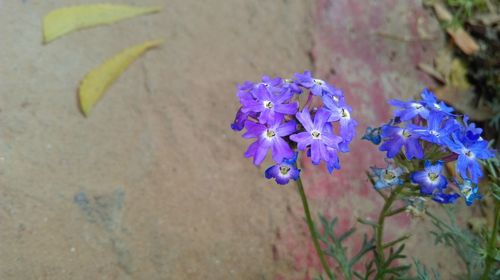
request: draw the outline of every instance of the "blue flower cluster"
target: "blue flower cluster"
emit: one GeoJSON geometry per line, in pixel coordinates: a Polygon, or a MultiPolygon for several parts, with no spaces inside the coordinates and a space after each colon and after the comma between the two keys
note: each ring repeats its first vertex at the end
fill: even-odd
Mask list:
{"type": "Polygon", "coordinates": [[[262,82],[256,83],[246,82],[238,86],[237,96],[241,104],[231,128],[236,131],[246,129],[243,138],[256,138],[244,154],[247,158],[253,157],[253,163],[257,166],[263,162],[270,150],[275,164],[266,170],[265,177],[269,179],[274,178],[278,184],[287,184],[290,179],[297,180],[300,172],[297,168],[297,149],[305,152],[315,165],[325,162],[330,173],[335,169],[341,169],[337,152],[348,152],[350,142],[354,139],[357,122],[351,117],[352,109],[345,102],[343,92],[322,80],[313,78],[311,72],[307,71],[303,73],[296,73],[294,79],[271,78],[267,76],[262,76],[262,82]],[[318,108],[309,108],[314,97],[321,98],[323,105],[318,108]],[[300,109],[299,97],[303,92],[308,92],[308,99],[300,109]],[[335,131],[339,132],[338,136],[335,131]]]}
{"type": "MultiPolygon", "coordinates": [[[[488,148],[488,142],[481,137],[482,129],[476,127],[475,123],[469,123],[468,117],[455,114],[453,108],[438,100],[431,91],[424,89],[421,95],[421,100],[402,101],[398,100],[392,100],[388,103],[398,108],[394,113],[394,117],[391,122],[378,128],[368,128],[363,138],[377,145],[381,143],[379,150],[387,152],[387,158],[392,159],[399,155],[409,161],[415,159],[423,163],[423,170],[409,170],[409,180],[420,187],[420,195],[429,196],[439,203],[453,203],[462,195],[466,201],[467,205],[471,205],[474,200],[480,198],[477,184],[483,175],[479,161],[494,157],[495,152],[488,148]],[[461,178],[452,180],[459,189],[460,194],[447,190],[448,180],[443,171],[444,162],[456,161],[456,171],[461,178]]],[[[376,187],[389,187],[403,184],[405,180],[397,180],[395,184],[394,178],[387,181],[391,176],[379,175],[392,170],[373,172],[372,176],[378,180],[376,187]]],[[[402,176],[401,171],[393,176],[402,176]]]]}

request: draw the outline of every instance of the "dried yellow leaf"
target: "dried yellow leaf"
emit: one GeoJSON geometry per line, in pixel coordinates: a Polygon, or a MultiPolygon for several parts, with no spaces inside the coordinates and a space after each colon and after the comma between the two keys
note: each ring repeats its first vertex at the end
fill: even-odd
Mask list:
{"type": "Polygon", "coordinates": [[[99,101],[106,90],[127,68],[129,65],[147,50],[158,46],[162,44],[162,40],[155,40],[153,41],[149,41],[142,44],[131,47],[124,50],[120,53],[111,58],[88,73],[83,80],[79,89],[79,96],[81,109],[85,116],[88,116],[94,105],[99,101]]]}
{"type": "Polygon", "coordinates": [[[162,8],[158,7],[138,7],[123,5],[101,4],[97,4],[93,5],[86,5],[63,8],[52,11],[44,17],[43,24],[44,43],[48,43],[64,35],[73,31],[94,26],[114,23],[118,21],[146,14],[159,12],[162,8]]]}

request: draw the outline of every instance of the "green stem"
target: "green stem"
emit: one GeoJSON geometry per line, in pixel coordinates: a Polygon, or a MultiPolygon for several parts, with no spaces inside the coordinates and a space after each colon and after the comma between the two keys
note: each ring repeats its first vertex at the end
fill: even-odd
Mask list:
{"type": "Polygon", "coordinates": [[[487,250],[487,255],[485,265],[485,269],[482,275],[481,280],[485,280],[489,279],[489,275],[493,264],[495,260],[495,258],[494,254],[497,241],[497,236],[499,227],[500,219],[500,202],[496,201],[495,204],[495,215],[493,228],[489,239],[487,250]]]}
{"type": "MultiPolygon", "coordinates": [[[[385,247],[383,243],[384,226],[386,217],[390,216],[391,211],[390,210],[397,197],[399,193],[403,188],[404,184],[396,188],[391,192],[389,196],[385,201],[384,205],[379,215],[378,224],[375,230],[375,240],[376,244],[375,248],[375,252],[380,262],[380,266],[385,266],[385,260],[384,251],[385,247]]],[[[382,275],[379,266],[375,279],[383,279],[383,275],[382,275]]]]}
{"type": "Polygon", "coordinates": [[[298,188],[300,196],[301,197],[308,226],[309,230],[311,234],[311,238],[315,247],[318,256],[325,271],[330,279],[334,279],[331,271],[325,258],[322,250],[319,243],[317,233],[314,226],[314,223],[311,216],[307,199],[301,178],[299,177],[297,181],[298,188]]]}

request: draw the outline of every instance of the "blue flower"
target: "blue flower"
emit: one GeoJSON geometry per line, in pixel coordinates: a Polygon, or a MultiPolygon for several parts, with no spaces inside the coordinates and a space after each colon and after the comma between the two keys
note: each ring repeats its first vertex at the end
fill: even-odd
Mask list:
{"type": "Polygon", "coordinates": [[[433,111],[441,113],[447,115],[451,115],[451,114],[454,110],[453,108],[446,105],[443,101],[439,102],[438,101],[432,92],[427,89],[424,89],[421,95],[423,104],[428,108],[432,110],[433,111]]]}
{"type": "Polygon", "coordinates": [[[457,184],[460,189],[460,191],[464,198],[467,205],[469,206],[473,204],[474,200],[480,200],[482,197],[478,192],[479,189],[477,184],[474,184],[471,180],[465,179],[462,184],[457,183],[457,184]]]}
{"type": "Polygon", "coordinates": [[[375,128],[369,127],[368,126],[365,132],[365,133],[361,139],[369,141],[376,145],[380,144],[382,139],[381,134],[381,128],[379,127],[375,128]]]}
{"type": "Polygon", "coordinates": [[[289,159],[285,159],[280,163],[272,166],[268,168],[265,172],[265,177],[268,179],[275,178],[275,180],[278,184],[283,185],[288,184],[291,178],[296,181],[300,175],[300,170],[296,166],[296,162],[298,155],[296,151],[293,157],[289,159]]]}
{"type": "Polygon", "coordinates": [[[404,173],[403,169],[399,167],[395,168],[390,163],[385,169],[383,168],[371,167],[372,173],[370,174],[375,183],[374,186],[377,189],[389,188],[396,186],[401,185],[405,182],[399,177],[404,173]]]}
{"type": "Polygon", "coordinates": [[[409,124],[408,127],[410,127],[413,132],[420,134],[420,138],[429,142],[441,145],[443,144],[443,139],[449,137],[452,132],[459,128],[455,121],[446,119],[444,115],[433,111],[429,115],[427,121],[427,127],[423,127],[409,124]]]}
{"type": "Polygon", "coordinates": [[[494,157],[494,153],[488,147],[488,142],[483,140],[477,141],[465,141],[461,140],[459,136],[456,133],[452,134],[452,139],[447,139],[446,143],[449,149],[453,152],[458,155],[457,163],[456,164],[456,168],[460,175],[464,179],[470,179],[474,183],[478,183],[479,180],[483,175],[478,159],[486,159],[494,157]]]}
{"type": "Polygon", "coordinates": [[[394,116],[399,118],[402,121],[407,121],[412,119],[417,116],[421,117],[426,120],[429,114],[429,109],[424,106],[421,102],[413,101],[411,100],[407,102],[393,99],[388,102],[392,106],[400,107],[401,109],[394,112],[394,116]]]}
{"type": "Polygon", "coordinates": [[[464,131],[465,137],[467,137],[466,141],[473,141],[482,140],[481,138],[481,134],[483,130],[480,128],[476,127],[476,124],[472,122],[473,123],[469,123],[469,117],[466,115],[464,115],[463,119],[464,127],[464,131]]]}
{"type": "Polygon", "coordinates": [[[387,151],[387,157],[392,158],[396,156],[401,150],[403,146],[405,149],[405,154],[406,158],[410,160],[413,158],[422,159],[424,155],[423,149],[419,142],[420,135],[418,133],[414,133],[410,128],[402,128],[398,126],[384,125],[381,129],[381,136],[384,140],[384,143],[378,149],[382,151],[387,151]]]}
{"type": "Polygon", "coordinates": [[[437,202],[441,204],[453,204],[460,196],[459,194],[453,193],[449,194],[441,192],[438,192],[433,195],[432,199],[437,202]]]}
{"type": "Polygon", "coordinates": [[[410,177],[412,182],[418,184],[420,187],[420,193],[424,195],[432,195],[435,190],[439,192],[446,188],[448,183],[445,176],[442,175],[442,171],[444,163],[442,161],[438,161],[436,164],[432,165],[430,161],[425,161],[424,166],[424,170],[411,173],[410,177]]]}
{"type": "Polygon", "coordinates": [[[299,150],[303,150],[310,146],[311,146],[311,159],[314,165],[318,165],[321,160],[328,162],[330,158],[330,155],[327,150],[328,147],[338,150],[338,144],[342,142],[342,138],[331,133],[331,129],[327,128],[326,124],[330,114],[328,111],[321,109],[316,112],[314,119],[314,124],[311,118],[310,113],[307,107],[300,112],[297,112],[296,117],[300,122],[306,131],[291,135],[290,136],[290,140],[297,142],[297,146],[299,150]]]}

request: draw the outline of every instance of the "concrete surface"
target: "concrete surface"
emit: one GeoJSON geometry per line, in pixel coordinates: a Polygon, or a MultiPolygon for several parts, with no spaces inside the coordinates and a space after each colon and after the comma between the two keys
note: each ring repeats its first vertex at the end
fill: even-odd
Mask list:
{"type": "MultiPolygon", "coordinates": [[[[0,0],[0,253],[0,279],[306,279],[316,275],[319,266],[303,220],[301,204],[294,185],[279,187],[261,177],[264,167],[257,169],[242,154],[249,143],[228,129],[239,103],[234,96],[236,84],[246,80],[258,80],[262,74],[290,76],[295,72],[311,69],[320,77],[344,88],[360,122],[359,136],[367,124],[379,123],[389,116],[386,98],[413,95],[430,82],[413,67],[419,60],[429,61],[443,40],[437,24],[421,6],[420,1],[397,1],[331,0],[311,1],[297,0],[269,1],[261,0],[201,1],[187,0],[106,1],[116,3],[165,6],[163,13],[136,18],[112,25],[76,32],[45,46],[41,44],[41,20],[44,14],[58,7],[98,1],[0,0]],[[85,73],[123,48],[154,38],[165,38],[165,45],[149,52],[134,63],[112,87],[86,120],[77,109],[76,88],[85,73]]],[[[381,160],[383,155],[367,143],[356,140],[352,145],[354,152],[341,158],[343,170],[330,176],[323,169],[304,164],[304,178],[314,211],[340,216],[343,229],[353,224],[356,216],[373,216],[381,203],[359,170],[381,160]]],[[[391,224],[389,231],[425,231],[420,222],[403,217],[391,224]]],[[[416,256],[429,256],[428,247],[415,245],[432,241],[412,239],[408,250],[416,256]]]]}
{"type": "Polygon", "coordinates": [[[235,97],[235,85],[247,79],[256,80],[264,73],[286,76],[312,67],[307,52],[311,48],[310,21],[311,2],[307,1],[188,1],[182,0],[106,1],[139,5],[164,5],[163,13],[132,19],[116,24],[73,33],[48,45],[41,45],[41,22],[43,15],[56,8],[95,1],[0,0],[0,253],[0,279],[272,279],[281,267],[274,264],[271,247],[276,226],[284,222],[287,202],[300,203],[294,192],[278,188],[261,177],[261,172],[242,156],[247,144],[228,128],[239,103],[235,97]],[[86,120],[79,111],[76,98],[77,86],[85,73],[122,49],[154,38],[165,38],[164,46],[149,52],[134,63],[112,87],[86,120]]]}

